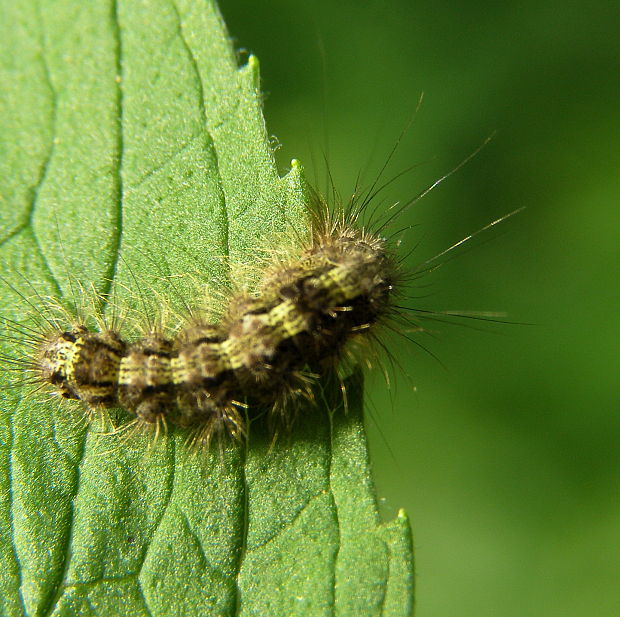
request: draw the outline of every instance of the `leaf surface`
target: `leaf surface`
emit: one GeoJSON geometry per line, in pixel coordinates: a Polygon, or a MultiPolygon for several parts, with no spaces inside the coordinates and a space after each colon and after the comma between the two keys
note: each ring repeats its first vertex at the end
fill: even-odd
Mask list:
{"type": "MultiPolygon", "coordinates": [[[[203,303],[195,289],[224,289],[257,259],[256,248],[268,237],[305,227],[303,178],[297,165],[282,179],[277,173],[262,114],[257,60],[239,67],[217,8],[208,0],[92,1],[0,3],[0,263],[6,279],[0,299],[0,315],[22,321],[47,294],[83,306],[83,297],[94,297],[95,309],[110,315],[123,303],[133,306],[126,321],[163,304],[203,303]]],[[[14,387],[11,375],[3,370],[0,433],[0,615],[28,615],[184,615],[408,615],[412,609],[412,558],[409,526],[405,514],[383,525],[378,518],[362,422],[362,397],[356,385],[348,388],[349,414],[336,399],[306,408],[294,431],[274,444],[257,423],[247,445],[229,444],[198,455],[186,444],[187,435],[174,430],[153,445],[151,437],[106,435],[85,424],[71,404],[14,387]]],[[[2,338],[3,353],[17,353],[10,340],[2,338]]]]}

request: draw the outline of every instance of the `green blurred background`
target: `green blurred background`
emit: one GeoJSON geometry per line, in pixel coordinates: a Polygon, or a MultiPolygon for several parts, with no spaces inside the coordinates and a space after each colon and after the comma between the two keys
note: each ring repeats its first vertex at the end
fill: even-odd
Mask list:
{"type": "Polygon", "coordinates": [[[409,261],[413,266],[498,217],[525,205],[527,210],[476,239],[433,276],[419,307],[508,312],[508,319],[533,325],[480,325],[482,331],[437,323],[423,341],[443,363],[401,340],[394,349],[410,377],[399,371],[389,392],[379,377],[371,378],[369,436],[382,512],[391,518],[401,506],[412,516],[417,559],[417,617],[620,616],[620,416],[618,409],[620,262],[620,10],[615,2],[336,2],[222,0],[221,7],[237,47],[256,53],[261,61],[268,130],[279,139],[278,161],[284,172],[293,156],[302,160],[312,180],[315,167],[321,179],[325,151],[336,186],[347,195],[361,168],[368,183],[374,177],[424,91],[424,104],[387,173],[387,179],[411,163],[421,167],[398,181],[386,192],[387,201],[406,200],[467,156],[495,130],[494,140],[471,162],[410,211],[409,220],[419,225],[404,236],[404,252],[419,244],[409,261]]]}

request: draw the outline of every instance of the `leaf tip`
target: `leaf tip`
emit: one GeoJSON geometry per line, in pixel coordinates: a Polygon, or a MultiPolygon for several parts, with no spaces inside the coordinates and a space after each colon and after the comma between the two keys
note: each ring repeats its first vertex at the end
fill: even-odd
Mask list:
{"type": "Polygon", "coordinates": [[[253,54],[249,56],[246,66],[243,68],[249,72],[255,87],[258,89],[260,82],[260,63],[258,57],[253,54]]]}

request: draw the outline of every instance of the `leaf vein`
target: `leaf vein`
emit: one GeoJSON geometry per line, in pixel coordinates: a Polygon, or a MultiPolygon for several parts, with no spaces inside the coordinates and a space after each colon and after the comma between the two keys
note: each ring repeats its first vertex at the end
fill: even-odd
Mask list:
{"type": "Polygon", "coordinates": [[[151,611],[143,589],[139,579],[138,578],[137,583],[138,590],[142,599],[146,613],[149,617],[152,617],[152,613],[151,611]]]}
{"type": "Polygon", "coordinates": [[[202,544],[199,538],[192,528],[190,524],[189,520],[187,516],[184,512],[181,512],[181,516],[190,537],[194,542],[199,550],[199,554],[202,566],[206,569],[212,569],[204,551],[202,544]]]}
{"type": "Polygon", "coordinates": [[[103,584],[113,582],[115,583],[122,582],[136,578],[138,574],[135,572],[131,572],[120,576],[102,577],[91,580],[83,581],[78,580],[70,583],[67,583],[64,588],[65,590],[76,589],[91,588],[103,584]]]}
{"type": "Polygon", "coordinates": [[[30,223],[27,219],[26,221],[19,224],[4,237],[5,238],[0,239],[0,248],[2,247],[12,239],[17,236],[29,227],[30,223]]]}
{"type": "Polygon", "coordinates": [[[118,10],[118,0],[112,0],[111,7],[111,20],[112,30],[116,45],[115,50],[117,122],[116,165],[114,176],[114,189],[116,201],[116,219],[111,226],[113,233],[113,242],[115,246],[107,273],[104,279],[105,283],[101,294],[100,313],[102,313],[111,289],[120,261],[120,250],[123,232],[123,218],[124,198],[123,175],[124,143],[123,122],[124,115],[123,82],[123,50],[121,28],[118,10]]]}
{"type": "Polygon", "coordinates": [[[53,592],[48,597],[48,602],[45,603],[41,611],[41,615],[51,615],[54,609],[57,605],[65,590],[72,554],[72,544],[73,532],[75,525],[75,499],[79,492],[82,478],[81,465],[85,458],[86,448],[87,432],[82,440],[75,476],[73,490],[70,496],[70,501],[69,518],[67,526],[66,540],[63,554],[61,575],[59,583],[55,587],[53,592]]]}
{"type": "Polygon", "coordinates": [[[340,521],[338,504],[332,483],[333,483],[334,449],[334,426],[333,411],[329,411],[329,407],[327,405],[329,422],[329,451],[327,476],[329,483],[329,492],[331,496],[334,508],[337,537],[337,544],[333,559],[333,577],[332,588],[333,592],[332,605],[334,608],[334,615],[338,615],[337,595],[336,594],[338,579],[338,562],[340,553],[342,546],[342,531],[340,521]]]}
{"type": "Polygon", "coordinates": [[[198,138],[202,137],[202,133],[198,133],[191,136],[190,139],[183,144],[175,151],[168,156],[166,160],[146,172],[135,182],[127,186],[127,191],[138,189],[148,180],[154,175],[161,171],[177,157],[182,154],[192,146],[198,138]]]}
{"type": "Polygon", "coordinates": [[[160,517],[155,525],[152,533],[150,542],[147,545],[141,560],[137,573],[138,578],[140,577],[146,561],[152,547],[154,539],[171,504],[174,490],[176,459],[176,442],[171,439],[171,459],[168,467],[171,471],[168,482],[166,501],[162,509],[160,517]]]}
{"type": "MultiPolygon", "coordinates": [[[[171,6],[176,16],[179,37],[185,49],[191,64],[198,90],[200,110],[205,133],[213,145],[213,149],[217,159],[217,149],[208,127],[205,103],[204,86],[196,57],[185,37],[183,21],[175,1],[171,0],[171,6]]],[[[216,168],[218,183],[222,190],[223,199],[222,204],[222,241],[225,257],[230,257],[230,223],[228,210],[226,202],[226,195],[219,171],[219,161],[216,168]]]]}
{"type": "Polygon", "coordinates": [[[11,414],[10,419],[10,438],[11,442],[9,447],[8,466],[9,492],[9,516],[11,532],[11,544],[16,565],[17,565],[18,591],[19,599],[23,614],[26,615],[26,612],[22,588],[23,583],[22,574],[22,569],[17,548],[15,541],[16,536],[15,532],[14,515],[14,497],[13,450],[13,446],[15,439],[13,416],[15,414],[11,414]]]}
{"type": "Polygon", "coordinates": [[[247,549],[247,553],[253,553],[263,549],[275,541],[284,533],[294,527],[294,526],[308,508],[312,506],[314,502],[319,500],[323,497],[330,495],[330,490],[325,490],[310,497],[306,502],[295,514],[292,518],[281,527],[270,537],[259,544],[247,549]]]}
{"type": "Polygon", "coordinates": [[[40,11],[40,5],[36,4],[40,29],[41,33],[40,42],[40,51],[38,55],[43,71],[43,80],[49,92],[51,104],[48,121],[50,126],[51,132],[49,142],[49,146],[42,162],[37,180],[31,191],[32,196],[27,213],[29,223],[32,224],[34,213],[41,189],[46,180],[53,155],[57,129],[58,96],[53,84],[49,67],[46,58],[46,49],[42,18],[40,11]]]}
{"type": "Polygon", "coordinates": [[[247,480],[246,468],[248,455],[249,441],[249,437],[242,448],[243,457],[240,462],[241,468],[241,485],[242,497],[241,501],[243,510],[241,514],[242,516],[241,543],[239,550],[239,555],[234,568],[234,579],[235,583],[234,592],[234,604],[235,602],[234,616],[237,617],[241,611],[241,583],[240,579],[241,569],[248,551],[247,543],[249,530],[249,490],[247,480]]]}

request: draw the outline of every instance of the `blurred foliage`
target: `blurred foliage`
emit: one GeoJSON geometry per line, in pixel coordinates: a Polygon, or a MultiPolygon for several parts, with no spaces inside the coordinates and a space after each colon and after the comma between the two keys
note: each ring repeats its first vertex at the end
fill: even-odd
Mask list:
{"type": "Polygon", "coordinates": [[[506,311],[510,320],[532,324],[496,326],[479,322],[474,329],[438,324],[423,342],[447,368],[417,348],[398,342],[395,354],[405,370],[395,369],[390,391],[377,375],[369,404],[369,429],[379,493],[390,516],[402,505],[412,516],[417,555],[418,617],[616,616],[620,605],[620,499],[620,417],[617,404],[620,277],[617,238],[620,221],[619,127],[620,83],[615,74],[620,53],[620,14],[615,3],[493,2],[329,2],[222,0],[221,7],[237,46],[257,54],[261,60],[268,127],[283,145],[278,154],[283,172],[296,156],[324,183],[324,157],[338,188],[347,196],[359,171],[371,183],[424,91],[424,104],[385,174],[387,179],[414,162],[421,166],[386,189],[386,203],[409,198],[470,154],[494,130],[498,135],[476,158],[409,212],[409,221],[418,225],[403,236],[403,253],[417,245],[408,263],[426,259],[498,217],[524,205],[527,210],[455,252],[455,258],[434,274],[419,303],[435,309],[506,311]],[[378,414],[388,396],[391,412],[378,414]]]}

